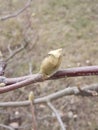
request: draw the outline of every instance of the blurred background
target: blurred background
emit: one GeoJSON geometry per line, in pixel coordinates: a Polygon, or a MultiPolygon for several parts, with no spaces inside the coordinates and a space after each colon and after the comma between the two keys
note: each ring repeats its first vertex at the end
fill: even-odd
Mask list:
{"type": "MultiPolygon", "coordinates": [[[[28,46],[19,53],[9,60],[5,73],[5,77],[15,77],[22,76],[30,74],[30,67],[32,64],[32,73],[37,73],[39,70],[40,64],[49,51],[54,49],[63,48],[63,60],[61,66],[62,69],[72,67],[86,66],[97,65],[98,63],[98,9],[98,0],[37,0],[32,0],[29,7],[22,12],[18,16],[3,20],[0,21],[0,50],[2,53],[4,58],[7,58],[9,54],[9,45],[13,52],[24,43],[25,38],[28,42],[28,46]]],[[[53,102],[59,113],[61,113],[63,121],[66,126],[67,130],[98,130],[98,97],[65,96],[65,97],[59,99],[54,101],[53,102]]],[[[71,87],[79,85],[81,86],[93,84],[98,82],[98,76],[86,76],[84,77],[77,77],[57,80],[55,81],[47,81],[43,83],[32,84],[27,87],[22,88],[0,95],[0,101],[20,101],[27,100],[29,92],[33,90],[36,98],[44,96],[55,92],[63,89],[69,86],[71,87]]],[[[15,114],[18,113],[20,121],[20,128],[17,130],[31,130],[32,124],[32,117],[29,106],[27,107],[19,107],[15,108],[8,107],[0,108],[0,124],[4,124],[9,125],[9,120],[15,117],[15,114]]],[[[36,109],[37,122],[40,130],[60,130],[59,124],[51,112],[46,106],[42,104],[35,105],[36,109]]],[[[0,0],[0,18],[4,17],[10,14],[11,15],[17,12],[26,6],[27,0],[0,0]]],[[[0,130],[6,130],[1,127],[0,130]]]]}

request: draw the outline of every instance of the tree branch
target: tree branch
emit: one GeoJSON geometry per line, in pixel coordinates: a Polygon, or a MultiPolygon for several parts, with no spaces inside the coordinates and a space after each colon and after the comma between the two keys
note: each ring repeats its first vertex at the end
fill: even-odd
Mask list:
{"type": "Polygon", "coordinates": [[[64,76],[67,77],[71,77],[84,76],[89,76],[98,75],[98,66],[83,66],[85,67],[81,67],[69,68],[62,70],[57,71],[54,75],[49,78],[52,79],[64,78],[64,76]]]}
{"type": "MultiPolygon", "coordinates": [[[[51,101],[62,97],[65,96],[76,95],[77,96],[94,96],[92,95],[85,94],[85,95],[80,91],[81,90],[77,87],[69,87],[67,88],[66,88],[57,92],[54,93],[47,96],[35,99],[34,100],[34,104],[45,103],[46,103],[51,100],[51,101]]],[[[16,101],[12,102],[0,102],[0,107],[20,107],[18,106],[22,107],[30,105],[30,101],[26,100],[27,101],[22,101],[14,102],[16,101]]],[[[82,91],[83,90],[86,91],[84,90],[89,90],[98,92],[98,84],[93,84],[89,86],[86,86],[82,87],[82,91]]]]}
{"type": "Polygon", "coordinates": [[[35,113],[35,107],[33,101],[34,103],[34,94],[32,90],[29,94],[29,98],[28,96],[30,103],[30,108],[32,116],[32,122],[33,126],[32,124],[33,130],[37,130],[37,125],[35,113]]]}
{"type": "MultiPolygon", "coordinates": [[[[59,70],[54,74],[50,77],[46,79],[48,80],[52,80],[62,78],[70,77],[85,76],[91,76],[98,75],[98,66],[83,66],[85,67],[80,67],[70,68],[59,70]]],[[[36,74],[30,75],[32,74],[29,75],[20,77],[12,78],[1,77],[3,76],[0,77],[0,82],[3,82],[7,84],[7,85],[16,83],[30,78],[33,78],[34,75],[36,75],[36,74]],[[3,80],[4,81],[1,80],[2,78],[3,80]]]]}
{"type": "Polygon", "coordinates": [[[15,129],[11,127],[3,124],[0,124],[0,128],[1,127],[5,128],[9,130],[13,130],[15,129]]]}
{"type": "Polygon", "coordinates": [[[28,85],[34,83],[39,82],[43,82],[45,80],[52,80],[57,79],[70,77],[83,76],[91,76],[98,75],[98,66],[86,66],[84,67],[70,68],[62,70],[59,70],[54,74],[48,78],[43,80],[43,75],[38,73],[39,74],[35,74],[21,77],[15,78],[10,78],[2,77],[1,75],[0,80],[0,81],[6,84],[6,86],[1,88],[0,89],[0,94],[3,93],[17,89],[28,85]]]}
{"type": "MultiPolygon", "coordinates": [[[[44,81],[43,80],[43,75],[41,74],[34,74],[36,75],[32,75],[32,77],[22,81],[18,82],[17,82],[14,84],[13,84],[0,88],[0,93],[4,93],[10,91],[23,87],[33,83],[40,82],[44,81]]],[[[6,84],[6,83],[5,82],[5,84],[6,84]]]]}
{"type": "Polygon", "coordinates": [[[55,108],[52,104],[51,102],[47,102],[48,107],[53,111],[59,123],[62,130],[66,130],[66,128],[65,128],[62,120],[59,114],[55,108]]]}
{"type": "Polygon", "coordinates": [[[25,40],[24,39],[25,43],[23,44],[21,44],[21,46],[13,51],[12,51],[10,47],[8,48],[10,53],[10,54],[5,60],[5,62],[7,62],[12,58],[18,53],[24,49],[25,48],[26,48],[29,42],[25,40]]]}
{"type": "Polygon", "coordinates": [[[11,14],[1,17],[0,20],[3,20],[1,21],[8,19],[13,18],[17,16],[27,9],[30,5],[32,0],[28,0],[28,1],[25,6],[26,7],[24,7],[18,11],[13,14],[9,15],[11,14]]]}

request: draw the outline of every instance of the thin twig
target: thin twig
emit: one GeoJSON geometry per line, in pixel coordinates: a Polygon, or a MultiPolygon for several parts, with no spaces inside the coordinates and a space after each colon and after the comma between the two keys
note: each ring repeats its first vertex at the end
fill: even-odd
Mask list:
{"type": "Polygon", "coordinates": [[[0,128],[1,127],[5,128],[9,130],[13,130],[15,129],[11,127],[3,124],[0,124],[0,128]]]}
{"type": "Polygon", "coordinates": [[[29,66],[29,73],[32,74],[33,70],[32,63],[30,61],[29,66]]]}
{"type": "MultiPolygon", "coordinates": [[[[40,98],[34,99],[34,104],[46,103],[47,102],[51,100],[51,101],[54,100],[55,100],[64,96],[68,96],[73,95],[80,96],[78,95],[83,96],[85,96],[80,92],[82,91],[79,91],[78,87],[70,87],[66,88],[57,92],[51,94],[40,98]]],[[[12,102],[0,102],[0,107],[20,107],[18,106],[22,107],[30,105],[30,101],[26,100],[27,101],[22,101],[14,102],[16,101],[12,102]]],[[[89,90],[98,92],[98,84],[93,84],[89,86],[86,86],[82,87],[82,90],[89,90]]],[[[87,95],[84,95],[88,97],[88,93],[87,95]]],[[[92,94],[91,96],[93,96],[92,94]]]]}
{"type": "Polygon", "coordinates": [[[66,130],[66,128],[65,128],[62,120],[58,112],[52,104],[52,103],[48,101],[47,103],[48,107],[52,110],[57,118],[58,121],[62,130],[66,130]]]}
{"type": "Polygon", "coordinates": [[[33,126],[33,130],[37,130],[37,125],[36,121],[35,114],[34,104],[31,102],[30,101],[30,105],[32,116],[33,126]]]}
{"type": "Polygon", "coordinates": [[[7,47],[10,54],[11,56],[12,52],[11,45],[9,43],[8,47],[7,47]]]}
{"type": "Polygon", "coordinates": [[[18,53],[24,49],[25,48],[26,48],[29,42],[25,41],[25,43],[23,45],[22,43],[20,47],[13,51],[12,51],[10,46],[10,52],[9,50],[10,54],[5,60],[7,62],[12,58],[18,53]]]}
{"type": "Polygon", "coordinates": [[[4,75],[7,64],[6,61],[0,61],[0,76],[3,76],[4,75]]]}
{"type": "Polygon", "coordinates": [[[3,20],[1,21],[8,19],[13,18],[17,16],[26,10],[30,5],[32,0],[28,0],[28,1],[25,6],[26,7],[24,7],[18,11],[13,14],[11,14],[1,17],[0,20],[3,20]]]}
{"type": "Polygon", "coordinates": [[[33,130],[37,130],[37,124],[35,114],[34,102],[33,104],[34,100],[34,94],[32,90],[29,94],[30,107],[32,116],[33,128],[33,130]]]}

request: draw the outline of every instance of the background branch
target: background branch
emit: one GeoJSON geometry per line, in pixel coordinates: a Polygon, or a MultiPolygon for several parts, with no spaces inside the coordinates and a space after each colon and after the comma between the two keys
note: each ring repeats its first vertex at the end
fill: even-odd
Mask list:
{"type": "MultiPolygon", "coordinates": [[[[4,59],[4,57],[0,62],[0,76],[3,76],[5,72],[6,67],[9,60],[14,57],[14,56],[20,52],[25,48],[28,46],[29,42],[27,39],[26,40],[24,36],[24,44],[20,44],[22,45],[14,50],[11,49],[10,45],[8,45],[8,49],[10,54],[9,55],[8,57],[4,59]]],[[[34,44],[35,46],[35,43],[34,44]]]]}
{"type": "Polygon", "coordinates": [[[23,44],[21,44],[21,46],[13,51],[14,50],[11,50],[10,46],[8,50],[10,50],[9,53],[10,51],[10,55],[4,60],[7,62],[12,58],[18,53],[24,49],[25,48],[26,48],[29,43],[27,40],[23,40],[26,42],[23,44]]]}
{"type": "MultiPolygon", "coordinates": [[[[79,88],[75,86],[76,87],[69,87],[54,93],[47,96],[42,97],[40,98],[34,99],[34,104],[45,103],[51,100],[51,101],[62,97],[65,96],[75,95],[78,96],[90,96],[87,94],[85,94],[85,95],[81,92],[79,88]]],[[[0,102],[0,107],[17,107],[21,106],[22,107],[30,105],[30,101],[26,100],[27,101],[22,101],[14,102],[16,101],[12,102],[0,102]]],[[[98,84],[93,84],[89,86],[86,86],[82,87],[82,91],[83,90],[86,91],[84,90],[89,90],[98,92],[98,84]]],[[[89,95],[91,96],[93,96],[93,95],[89,95]]]]}
{"type": "Polygon", "coordinates": [[[48,107],[53,111],[59,123],[62,130],[66,130],[66,128],[65,128],[62,120],[58,112],[52,104],[51,102],[47,102],[48,107]]]}
{"type": "Polygon", "coordinates": [[[28,0],[28,1],[25,6],[26,7],[24,7],[18,11],[13,14],[11,14],[1,17],[0,20],[3,20],[1,21],[8,19],[13,18],[17,16],[27,9],[30,5],[32,0],[28,0]]]}
{"type": "Polygon", "coordinates": [[[3,124],[0,124],[0,128],[1,127],[5,128],[9,130],[13,130],[15,129],[11,127],[3,124]]]}

